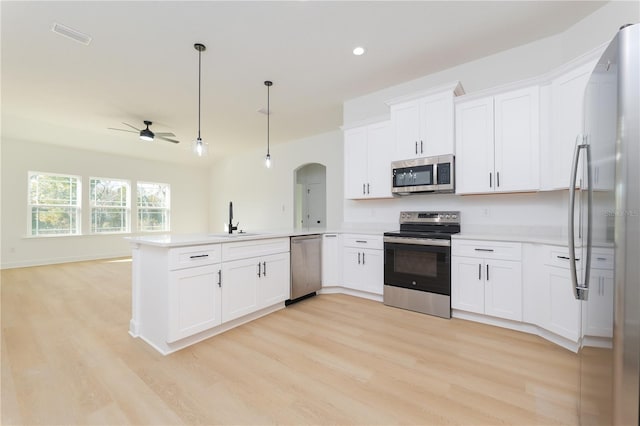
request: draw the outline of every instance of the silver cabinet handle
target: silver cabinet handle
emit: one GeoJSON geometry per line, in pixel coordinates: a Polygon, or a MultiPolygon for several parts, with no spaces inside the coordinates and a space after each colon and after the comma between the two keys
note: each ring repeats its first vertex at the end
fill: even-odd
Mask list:
{"type": "Polygon", "coordinates": [[[424,153],[423,146],[423,142],[421,139],[420,144],[420,152],[423,153],[424,153]]]}
{"type": "Polygon", "coordinates": [[[500,178],[499,172],[496,172],[496,179],[497,187],[500,187],[500,181],[499,176],[500,178]]]}
{"type": "Polygon", "coordinates": [[[365,189],[365,183],[363,183],[363,192],[362,190],[363,194],[364,196],[366,194],[365,189]]]}
{"type": "Polygon", "coordinates": [[[358,252],[358,264],[361,264],[361,254],[362,253],[358,252]]]}
{"type": "Polygon", "coordinates": [[[494,249],[475,248],[474,250],[476,251],[487,252],[494,252],[494,249]]]}
{"type": "Polygon", "coordinates": [[[365,240],[356,240],[356,243],[361,243],[365,244],[368,242],[365,240]]]}
{"type": "Polygon", "coordinates": [[[417,142],[416,140],[415,145],[415,154],[417,154],[418,153],[417,142]]]}
{"type": "Polygon", "coordinates": [[[592,231],[592,178],[591,171],[592,167],[590,146],[585,143],[578,144],[580,140],[584,143],[585,139],[582,135],[578,135],[576,139],[576,144],[570,178],[569,195],[568,240],[570,264],[570,268],[574,297],[579,300],[585,300],[586,295],[586,291],[589,287],[589,278],[591,266],[592,231]],[[587,166],[588,203],[587,212],[587,256],[584,273],[584,284],[580,285],[577,278],[577,271],[575,253],[574,228],[575,200],[575,187],[577,176],[579,158],[581,149],[586,150],[587,166]]]}
{"type": "Polygon", "coordinates": [[[334,238],[338,236],[335,234],[325,234],[324,237],[327,238],[334,238]]]}
{"type": "Polygon", "coordinates": [[[263,262],[263,276],[266,276],[267,275],[266,262],[267,261],[263,262]]]}
{"type": "Polygon", "coordinates": [[[221,269],[219,269],[218,274],[218,286],[221,287],[221,269]]]}
{"type": "Polygon", "coordinates": [[[363,251],[362,256],[362,263],[364,266],[365,262],[365,254],[363,251]]]}
{"type": "Polygon", "coordinates": [[[259,261],[257,265],[258,267],[258,271],[257,276],[260,277],[261,277],[261,264],[259,261]]]}
{"type": "Polygon", "coordinates": [[[489,172],[489,187],[492,188],[492,172],[489,172]]]}
{"type": "Polygon", "coordinates": [[[489,281],[489,264],[487,264],[486,267],[486,281],[489,281]]]}
{"type": "Polygon", "coordinates": [[[478,266],[478,280],[481,280],[481,276],[482,266],[480,263],[478,266]]]}

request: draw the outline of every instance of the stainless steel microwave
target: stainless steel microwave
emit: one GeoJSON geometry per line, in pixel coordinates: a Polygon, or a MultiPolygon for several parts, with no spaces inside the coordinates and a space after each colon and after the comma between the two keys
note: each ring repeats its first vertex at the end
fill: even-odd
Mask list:
{"type": "Polygon", "coordinates": [[[455,174],[454,154],[421,158],[392,162],[392,195],[408,195],[414,193],[432,192],[445,193],[453,193],[455,190],[455,174]]]}

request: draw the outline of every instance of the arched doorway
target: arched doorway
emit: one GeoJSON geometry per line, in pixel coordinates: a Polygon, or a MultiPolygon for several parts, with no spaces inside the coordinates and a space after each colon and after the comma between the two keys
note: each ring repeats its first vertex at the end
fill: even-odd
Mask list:
{"type": "Polygon", "coordinates": [[[326,167],[318,163],[311,163],[300,167],[295,170],[294,215],[294,228],[299,229],[322,228],[326,227],[326,167]]]}

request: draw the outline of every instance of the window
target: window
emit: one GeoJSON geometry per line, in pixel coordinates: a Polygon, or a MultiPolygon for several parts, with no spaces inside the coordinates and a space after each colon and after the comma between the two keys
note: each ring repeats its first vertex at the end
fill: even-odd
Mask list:
{"type": "Polygon", "coordinates": [[[170,211],[170,188],[169,184],[157,183],[138,182],[137,187],[138,231],[170,231],[169,219],[170,211]]]}
{"type": "Polygon", "coordinates": [[[80,233],[81,192],[81,182],[79,176],[53,174],[37,172],[29,172],[29,196],[28,201],[29,223],[29,234],[33,236],[58,235],[76,235],[80,233]]]}
{"type": "Polygon", "coordinates": [[[100,178],[90,178],[90,198],[91,216],[90,223],[91,233],[125,233],[130,231],[130,182],[123,180],[100,178]]]}

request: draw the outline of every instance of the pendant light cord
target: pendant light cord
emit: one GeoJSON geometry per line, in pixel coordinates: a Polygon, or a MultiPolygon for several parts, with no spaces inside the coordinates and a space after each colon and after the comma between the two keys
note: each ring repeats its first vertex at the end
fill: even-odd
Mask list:
{"type": "Polygon", "coordinates": [[[200,141],[201,137],[201,132],[200,134],[201,126],[201,55],[202,51],[198,48],[199,54],[199,68],[198,89],[198,138],[200,141]]]}
{"type": "Polygon", "coordinates": [[[270,151],[269,152],[270,142],[270,92],[270,85],[267,85],[268,94],[267,99],[267,138],[268,146],[267,155],[269,155],[270,151]]]}

